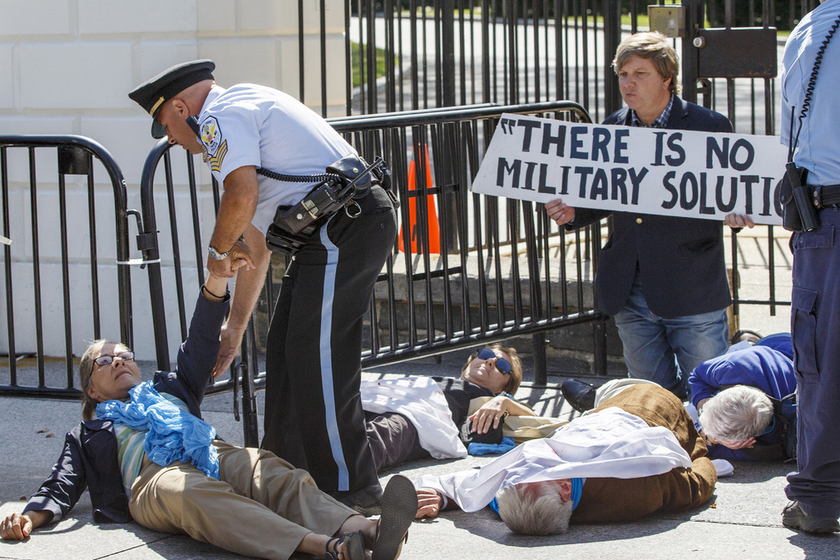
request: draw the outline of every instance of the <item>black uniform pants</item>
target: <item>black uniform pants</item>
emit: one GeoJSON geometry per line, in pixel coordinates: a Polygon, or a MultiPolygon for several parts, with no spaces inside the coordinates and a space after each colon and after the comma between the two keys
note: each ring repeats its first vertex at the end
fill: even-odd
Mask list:
{"type": "Polygon", "coordinates": [[[355,491],[379,483],[367,441],[360,396],[362,329],[363,314],[368,310],[375,282],[394,244],[396,232],[396,217],[391,200],[384,190],[375,185],[366,197],[358,201],[362,212],[353,220],[342,210],[333,215],[295,255],[286,273],[267,336],[265,433],[262,446],[298,467],[309,471],[320,488],[325,491],[355,491]]]}

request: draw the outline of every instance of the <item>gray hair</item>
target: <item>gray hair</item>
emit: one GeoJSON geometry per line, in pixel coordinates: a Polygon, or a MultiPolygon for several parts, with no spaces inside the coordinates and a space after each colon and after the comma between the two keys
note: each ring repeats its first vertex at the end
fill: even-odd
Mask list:
{"type": "Polygon", "coordinates": [[[773,406],[768,396],[762,391],[754,387],[738,385],[722,391],[707,401],[704,405],[700,414],[700,423],[703,428],[704,432],[715,439],[727,441],[741,441],[761,435],[773,419],[773,406]]]}
{"type": "Polygon", "coordinates": [[[90,396],[89,392],[91,385],[91,378],[95,365],[94,360],[99,354],[103,346],[111,342],[105,339],[97,339],[90,343],[90,344],[80,359],[79,368],[81,396],[83,404],[83,420],[92,420],[95,415],[95,410],[98,402],[90,396]]]}
{"type": "Polygon", "coordinates": [[[548,535],[566,532],[572,512],[572,500],[563,500],[556,488],[548,484],[536,483],[529,483],[505,487],[497,493],[496,499],[498,503],[500,516],[509,529],[515,533],[530,535],[548,535]]]}

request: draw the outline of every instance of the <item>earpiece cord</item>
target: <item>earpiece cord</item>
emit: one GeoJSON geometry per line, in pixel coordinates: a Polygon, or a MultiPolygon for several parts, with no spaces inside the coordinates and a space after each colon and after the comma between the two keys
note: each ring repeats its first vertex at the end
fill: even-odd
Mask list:
{"type": "MultiPolygon", "coordinates": [[[[824,54],[828,44],[831,39],[840,25],[840,17],[838,17],[832,25],[824,40],[818,50],[807,88],[801,111],[798,120],[799,125],[794,139],[789,150],[789,154],[788,161],[792,161],[793,153],[796,148],[804,119],[810,107],[811,100],[814,92],[817,77],[824,54]]],[[[793,106],[791,118],[791,135],[793,131],[793,115],[795,107],[793,106]]]]}

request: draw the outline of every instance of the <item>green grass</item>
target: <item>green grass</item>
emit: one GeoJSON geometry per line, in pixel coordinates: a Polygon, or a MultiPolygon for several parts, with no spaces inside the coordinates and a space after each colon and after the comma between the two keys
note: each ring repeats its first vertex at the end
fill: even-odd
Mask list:
{"type": "MultiPolygon", "coordinates": [[[[360,75],[360,47],[359,43],[351,42],[351,67],[353,87],[357,87],[361,84],[360,75]]],[[[386,62],[387,50],[376,48],[376,78],[384,76],[386,71],[386,62]]],[[[399,58],[395,54],[394,59],[394,64],[396,67],[399,63],[399,58]]],[[[361,44],[361,50],[366,52],[366,46],[361,44]]],[[[368,70],[367,65],[365,68],[365,78],[366,78],[368,70]]]]}

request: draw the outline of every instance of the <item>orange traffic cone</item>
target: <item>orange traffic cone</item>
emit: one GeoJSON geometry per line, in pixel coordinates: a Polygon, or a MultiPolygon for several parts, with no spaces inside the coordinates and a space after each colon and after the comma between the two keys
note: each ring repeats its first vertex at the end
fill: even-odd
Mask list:
{"type": "MultiPolygon", "coordinates": [[[[426,210],[427,218],[425,231],[418,227],[417,220],[417,196],[409,196],[409,217],[410,249],[411,253],[418,254],[424,253],[424,248],[428,246],[427,254],[440,254],[440,237],[439,224],[436,212],[435,199],[434,195],[429,194],[426,199],[426,210]]],[[[416,190],[416,165],[414,159],[409,164],[408,177],[409,195],[416,190]]],[[[428,148],[425,147],[425,158],[423,162],[426,181],[426,189],[430,191],[433,187],[431,174],[429,169],[428,148]]],[[[401,224],[399,240],[399,250],[405,252],[402,226],[401,224]]]]}

